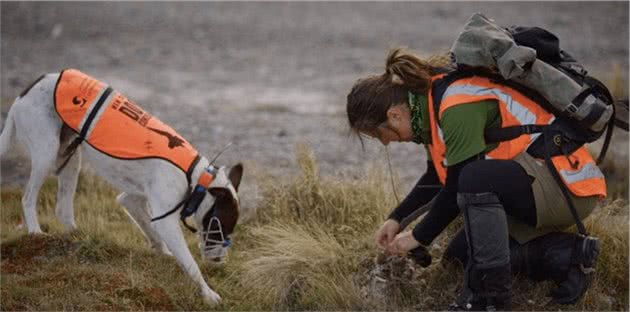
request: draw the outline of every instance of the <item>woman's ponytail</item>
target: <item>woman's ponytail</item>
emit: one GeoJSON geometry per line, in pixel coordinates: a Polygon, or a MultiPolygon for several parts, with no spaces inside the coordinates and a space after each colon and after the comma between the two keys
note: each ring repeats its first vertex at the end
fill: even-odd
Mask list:
{"type": "Polygon", "coordinates": [[[397,48],[390,51],[386,61],[386,70],[383,75],[395,85],[400,85],[413,92],[423,94],[426,92],[430,84],[430,77],[436,73],[438,68],[448,64],[445,57],[433,57],[427,61],[423,60],[419,57],[411,52],[403,48],[397,48]]]}
{"type": "Polygon", "coordinates": [[[431,76],[436,74],[438,69],[448,65],[448,58],[444,56],[438,56],[423,60],[412,53],[401,48],[391,50],[387,58],[385,72],[379,75],[373,75],[357,81],[347,97],[347,113],[350,128],[357,134],[373,132],[377,127],[387,120],[387,112],[390,107],[408,102],[408,92],[411,91],[418,94],[427,94],[430,84],[431,76]]]}

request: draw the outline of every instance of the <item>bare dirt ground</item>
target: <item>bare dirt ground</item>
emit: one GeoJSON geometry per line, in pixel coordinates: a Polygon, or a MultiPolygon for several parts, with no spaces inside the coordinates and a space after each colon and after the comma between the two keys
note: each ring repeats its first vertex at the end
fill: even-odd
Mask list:
{"type": "MultiPolygon", "coordinates": [[[[368,163],[385,164],[383,149],[375,142],[368,143],[364,153],[356,139],[348,136],[345,115],[345,96],[357,78],[382,71],[387,49],[401,45],[407,46],[424,55],[446,51],[462,25],[473,12],[483,12],[501,24],[537,25],[551,30],[561,38],[562,46],[590,68],[592,73],[606,80],[615,67],[627,82],[628,72],[628,2],[622,2],[543,2],[471,3],[454,2],[374,3],[152,3],[95,2],[91,3],[1,2],[1,72],[0,83],[3,120],[13,98],[40,74],[73,67],[109,83],[183,135],[203,154],[212,156],[230,141],[236,145],[222,156],[220,162],[226,164],[243,161],[282,177],[295,171],[293,151],[297,143],[311,144],[324,174],[345,173],[354,175],[368,163]]],[[[395,173],[402,181],[401,190],[407,190],[425,169],[425,153],[420,146],[413,144],[392,144],[390,150],[395,173]]],[[[22,184],[27,176],[28,164],[16,152],[2,160],[2,184],[22,184]]],[[[627,136],[622,136],[611,155],[627,164],[627,136]]],[[[251,206],[256,187],[250,178],[245,193],[251,206]]]]}

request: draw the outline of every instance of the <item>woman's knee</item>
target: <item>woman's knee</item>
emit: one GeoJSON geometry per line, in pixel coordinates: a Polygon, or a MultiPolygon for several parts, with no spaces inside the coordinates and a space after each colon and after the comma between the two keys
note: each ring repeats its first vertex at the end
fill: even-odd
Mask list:
{"type": "Polygon", "coordinates": [[[463,193],[477,193],[490,192],[492,187],[492,182],[490,178],[490,170],[492,170],[492,165],[486,160],[479,160],[467,164],[462,170],[458,182],[458,192],[463,193]]]}
{"type": "Polygon", "coordinates": [[[529,179],[527,174],[523,168],[516,162],[511,160],[480,160],[469,163],[462,169],[458,182],[458,192],[463,193],[481,193],[490,192],[499,194],[504,191],[506,185],[513,187],[520,186],[521,183],[524,186],[529,186],[529,179]],[[523,183],[518,182],[523,181],[523,183]]]}

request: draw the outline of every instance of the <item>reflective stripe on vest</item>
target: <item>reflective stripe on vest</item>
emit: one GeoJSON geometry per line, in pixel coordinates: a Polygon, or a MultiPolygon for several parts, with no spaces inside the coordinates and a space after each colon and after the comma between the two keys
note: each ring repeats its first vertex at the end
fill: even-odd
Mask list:
{"type": "MultiPolygon", "coordinates": [[[[530,124],[543,125],[550,124],[556,117],[544,110],[541,106],[515,90],[506,86],[495,83],[484,77],[475,76],[458,80],[449,85],[442,96],[442,100],[438,107],[440,120],[445,110],[454,106],[486,100],[496,100],[499,104],[499,109],[501,116],[501,127],[506,127],[530,124]]],[[[560,173],[565,183],[574,195],[579,196],[606,196],[606,188],[603,175],[584,146],[569,156],[572,162],[568,161],[566,156],[557,156],[552,158],[553,163],[560,173]],[[577,164],[577,168],[573,168],[572,163],[577,164]]],[[[435,119],[433,97],[430,90],[428,101],[432,142],[428,147],[440,180],[444,184],[446,180],[446,163],[445,158],[446,148],[439,123],[435,119]]],[[[511,159],[524,152],[539,137],[541,133],[525,134],[512,140],[500,142],[497,147],[485,155],[487,159],[511,159]]],[[[440,79],[442,75],[433,77],[432,81],[440,79]]]]}
{"type": "Polygon", "coordinates": [[[69,69],[61,73],[55,89],[55,108],[60,117],[66,125],[78,134],[83,132],[85,140],[94,148],[105,154],[122,159],[134,159],[159,158],[170,162],[188,174],[199,153],[174,130],[144,110],[117,91],[113,91],[103,98],[104,92],[108,89],[107,85],[77,70],[69,69]],[[103,101],[100,107],[96,107],[99,100],[103,101]],[[86,125],[91,115],[93,120],[86,125]]]}
{"type": "Polygon", "coordinates": [[[552,157],[552,161],[555,167],[558,171],[563,181],[575,196],[583,197],[597,195],[601,197],[606,197],[606,190],[605,177],[594,161],[587,149],[583,146],[567,157],[563,155],[552,157]]]}
{"type": "Polygon", "coordinates": [[[564,181],[568,183],[574,183],[592,178],[604,178],[604,177],[600,170],[594,165],[589,163],[585,165],[577,171],[560,170],[560,174],[564,181]]]}

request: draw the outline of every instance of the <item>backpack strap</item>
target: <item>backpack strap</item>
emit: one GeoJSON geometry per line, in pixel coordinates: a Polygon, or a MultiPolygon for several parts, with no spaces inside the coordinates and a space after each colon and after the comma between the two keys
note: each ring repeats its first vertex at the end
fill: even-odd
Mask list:
{"type": "MultiPolygon", "coordinates": [[[[543,132],[542,137],[544,141],[544,151],[545,149],[544,158],[545,162],[554,179],[558,184],[564,196],[565,200],[574,219],[578,231],[582,236],[587,237],[589,235],[576,210],[575,206],[567,188],[560,176],[551,159],[551,151],[554,147],[553,145],[561,144],[562,140],[562,133],[558,131],[553,131],[550,127],[543,132]],[[557,138],[559,135],[560,139],[557,138]]],[[[559,146],[561,150],[561,146],[559,146]]]]}
{"type": "Polygon", "coordinates": [[[606,133],[604,142],[601,151],[595,163],[599,165],[604,159],[610,143],[615,125],[616,105],[614,105],[614,99],[612,95],[609,90],[602,82],[595,78],[587,75],[584,79],[586,84],[592,86],[593,90],[598,94],[604,97],[606,101],[612,105],[612,115],[607,125],[606,133]]]}
{"type": "Polygon", "coordinates": [[[526,134],[540,133],[544,131],[549,125],[539,125],[529,124],[527,125],[514,126],[499,128],[492,128],[484,130],[484,138],[487,143],[497,143],[514,139],[526,134]]]}
{"type": "Polygon", "coordinates": [[[615,126],[619,127],[627,132],[629,131],[628,119],[629,113],[629,98],[618,100],[614,103],[615,107],[615,126]]]}
{"type": "Polygon", "coordinates": [[[614,128],[615,128],[615,113],[616,115],[614,104],[611,118],[607,125],[606,133],[604,142],[602,146],[602,148],[596,162],[597,165],[601,164],[606,155],[606,153],[609,147],[611,140],[614,128]]]}

